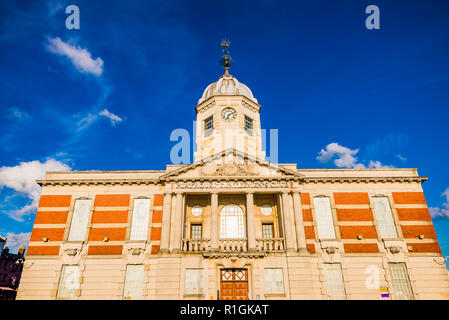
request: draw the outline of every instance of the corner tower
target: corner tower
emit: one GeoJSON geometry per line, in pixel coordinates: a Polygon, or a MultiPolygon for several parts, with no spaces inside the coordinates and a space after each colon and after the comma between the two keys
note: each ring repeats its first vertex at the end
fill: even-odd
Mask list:
{"type": "Polygon", "coordinates": [[[224,53],[220,60],[225,72],[216,82],[210,84],[204,91],[196,107],[197,118],[196,129],[196,138],[197,150],[194,155],[194,161],[198,161],[211,156],[229,148],[233,148],[244,153],[261,160],[265,160],[265,153],[262,149],[260,114],[261,107],[249,88],[245,85],[239,82],[234,76],[229,73],[229,69],[232,64],[232,60],[228,52],[229,41],[224,41],[220,44],[223,49],[224,53]]]}

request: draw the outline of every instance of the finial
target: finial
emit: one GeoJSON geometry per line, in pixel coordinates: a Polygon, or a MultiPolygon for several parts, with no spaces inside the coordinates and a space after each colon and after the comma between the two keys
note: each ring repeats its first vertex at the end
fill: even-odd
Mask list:
{"type": "Polygon", "coordinates": [[[220,64],[224,67],[225,71],[225,75],[229,75],[229,73],[228,71],[232,64],[232,59],[230,55],[228,55],[228,48],[231,42],[227,39],[223,39],[220,45],[221,46],[224,53],[220,60],[220,64]]]}

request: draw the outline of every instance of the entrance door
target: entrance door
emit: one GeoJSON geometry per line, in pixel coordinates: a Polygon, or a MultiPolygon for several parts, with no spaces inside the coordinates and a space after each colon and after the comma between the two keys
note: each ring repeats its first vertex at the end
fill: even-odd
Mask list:
{"type": "Polygon", "coordinates": [[[221,289],[220,300],[248,300],[248,273],[247,269],[221,269],[221,289]]]}

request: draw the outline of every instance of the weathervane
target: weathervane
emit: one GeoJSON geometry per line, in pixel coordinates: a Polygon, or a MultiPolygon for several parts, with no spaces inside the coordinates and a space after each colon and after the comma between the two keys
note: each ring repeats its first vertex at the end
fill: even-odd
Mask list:
{"type": "Polygon", "coordinates": [[[228,71],[232,64],[232,59],[230,55],[228,55],[228,48],[231,42],[229,40],[225,39],[221,42],[220,46],[221,46],[224,53],[224,54],[220,59],[220,64],[224,67],[225,71],[225,74],[229,74],[229,72],[228,71]]]}

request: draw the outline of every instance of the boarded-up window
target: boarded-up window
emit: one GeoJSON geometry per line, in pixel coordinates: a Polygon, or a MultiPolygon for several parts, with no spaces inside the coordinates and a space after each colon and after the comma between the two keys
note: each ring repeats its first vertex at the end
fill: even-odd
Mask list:
{"type": "Polygon", "coordinates": [[[203,294],[204,280],[203,282],[204,276],[204,270],[202,269],[186,269],[185,278],[185,286],[184,293],[187,294],[203,294]]]}
{"type": "Polygon", "coordinates": [[[132,222],[130,236],[130,240],[147,240],[148,230],[149,215],[150,205],[150,199],[134,199],[134,206],[132,218],[132,222]]]}
{"type": "Polygon", "coordinates": [[[283,270],[280,268],[268,268],[264,270],[265,272],[264,276],[265,278],[265,293],[268,294],[283,294],[284,292],[283,270]]]}
{"type": "Polygon", "coordinates": [[[323,265],[323,271],[325,279],[326,293],[329,300],[345,300],[346,298],[345,290],[342,272],[341,265],[338,263],[333,264],[327,263],[323,265]]]}
{"type": "Polygon", "coordinates": [[[384,239],[393,238],[397,238],[397,233],[391,210],[388,199],[388,197],[373,197],[372,199],[373,201],[375,214],[381,238],[384,239]]]}
{"type": "Polygon", "coordinates": [[[69,234],[68,239],[70,241],[84,241],[86,236],[88,221],[90,213],[91,200],[84,200],[78,199],[75,203],[69,234]]]}
{"type": "Polygon", "coordinates": [[[393,298],[399,300],[412,300],[414,299],[410,282],[409,277],[405,263],[389,263],[389,269],[392,281],[393,289],[393,298]]]}
{"type": "Polygon", "coordinates": [[[123,299],[127,300],[136,299],[142,299],[142,292],[144,276],[144,265],[127,265],[125,279],[123,299]]]}
{"type": "Polygon", "coordinates": [[[318,235],[320,239],[334,239],[336,238],[330,202],[328,197],[314,197],[314,202],[315,210],[317,225],[318,235]]]}
{"type": "Polygon", "coordinates": [[[76,299],[76,291],[80,289],[79,272],[79,266],[75,265],[65,265],[62,267],[57,294],[57,299],[76,299]]]}

